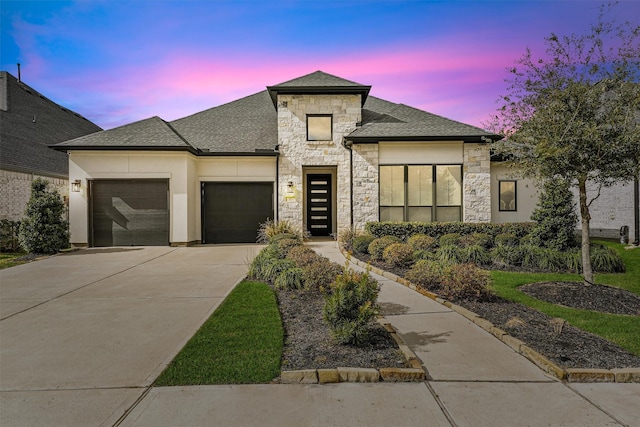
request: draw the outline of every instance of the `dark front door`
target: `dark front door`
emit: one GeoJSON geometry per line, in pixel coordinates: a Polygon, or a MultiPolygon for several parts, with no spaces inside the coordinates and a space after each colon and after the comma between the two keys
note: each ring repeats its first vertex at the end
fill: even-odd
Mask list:
{"type": "Polygon", "coordinates": [[[332,195],[331,174],[307,174],[307,190],[306,194],[307,206],[307,227],[312,236],[329,236],[332,232],[332,195]]]}
{"type": "Polygon", "coordinates": [[[90,211],[91,243],[94,246],[161,246],[169,244],[169,225],[168,180],[133,179],[131,180],[101,180],[89,181],[91,206],[90,211]]]}
{"type": "Polygon", "coordinates": [[[202,184],[202,237],[203,243],[256,243],[259,226],[268,219],[273,219],[273,183],[269,182],[210,182],[202,184]]]}

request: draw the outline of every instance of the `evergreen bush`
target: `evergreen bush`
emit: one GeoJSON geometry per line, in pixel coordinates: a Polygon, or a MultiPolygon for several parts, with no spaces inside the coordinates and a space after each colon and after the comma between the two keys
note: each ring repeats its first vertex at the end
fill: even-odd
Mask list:
{"type": "Polygon", "coordinates": [[[383,260],[388,264],[394,266],[400,267],[404,267],[412,263],[413,259],[414,251],[410,245],[405,243],[393,243],[385,248],[383,252],[383,260]]]}
{"type": "Polygon", "coordinates": [[[444,279],[442,285],[442,295],[447,298],[452,299],[463,299],[467,298],[477,300],[484,300],[488,298],[491,293],[489,287],[491,280],[490,272],[478,268],[475,264],[465,263],[467,264],[459,264],[451,266],[445,269],[444,274],[444,279]]]}
{"type": "Polygon", "coordinates": [[[298,267],[293,267],[282,271],[278,275],[274,283],[274,287],[278,289],[301,289],[303,286],[303,270],[298,267]]]}
{"type": "Polygon", "coordinates": [[[383,252],[386,247],[394,243],[400,243],[401,241],[398,237],[392,236],[385,236],[378,238],[374,239],[370,244],[368,248],[368,252],[373,260],[380,261],[383,259],[383,252]]]}
{"type": "Polygon", "coordinates": [[[316,261],[322,257],[316,253],[317,252],[306,246],[301,245],[291,248],[288,252],[286,258],[292,260],[297,266],[302,268],[316,261]]]}
{"type": "Polygon", "coordinates": [[[485,266],[490,264],[492,260],[490,253],[485,247],[478,244],[475,244],[461,249],[461,261],[464,263],[473,263],[479,266],[485,266]]]}
{"type": "Polygon", "coordinates": [[[354,238],[352,248],[354,252],[362,254],[369,254],[368,248],[372,241],[376,239],[373,235],[364,235],[358,236],[354,238]]]}
{"type": "Polygon", "coordinates": [[[576,226],[578,220],[569,183],[563,179],[545,180],[538,203],[530,218],[537,223],[530,232],[531,243],[537,246],[563,251],[576,246],[576,226]]]}
{"type": "Polygon", "coordinates": [[[303,268],[302,278],[304,289],[311,290],[326,290],[335,281],[336,277],[342,273],[343,269],[339,264],[332,262],[329,259],[319,256],[316,260],[303,268]]]}
{"type": "Polygon", "coordinates": [[[49,188],[49,182],[41,178],[36,178],[31,184],[31,196],[27,204],[24,217],[19,226],[18,237],[21,247],[28,252],[35,253],[52,254],[69,247],[69,229],[68,222],[62,218],[66,210],[63,202],[57,191],[49,188]]]}
{"type": "Polygon", "coordinates": [[[17,252],[21,249],[19,240],[18,236],[20,224],[20,221],[13,221],[5,219],[0,220],[0,252],[17,252]]]}
{"type": "Polygon", "coordinates": [[[439,239],[439,245],[440,247],[452,245],[455,246],[460,246],[461,241],[462,237],[460,233],[449,233],[442,235],[439,239]]]}
{"type": "Polygon", "coordinates": [[[598,245],[594,245],[591,247],[590,256],[593,271],[605,273],[618,273],[625,272],[624,262],[619,254],[614,249],[604,246],[598,245]]]}
{"type": "Polygon", "coordinates": [[[433,251],[437,246],[437,239],[431,236],[423,234],[416,234],[407,239],[407,243],[416,251],[433,251]]]}
{"type": "Polygon", "coordinates": [[[496,247],[499,246],[503,246],[514,247],[518,245],[519,244],[519,240],[514,234],[510,233],[503,233],[496,235],[494,241],[496,247]]]}
{"type": "Polygon", "coordinates": [[[440,288],[443,280],[443,268],[440,263],[429,260],[421,260],[416,262],[410,270],[406,273],[405,277],[411,282],[423,287],[428,290],[435,292],[440,288]]]}

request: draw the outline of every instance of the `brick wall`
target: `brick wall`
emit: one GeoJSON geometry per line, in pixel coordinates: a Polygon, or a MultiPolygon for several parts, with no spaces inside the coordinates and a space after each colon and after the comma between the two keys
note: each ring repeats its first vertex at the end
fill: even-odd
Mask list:
{"type": "Polygon", "coordinates": [[[69,189],[68,180],[6,170],[0,170],[0,219],[19,220],[23,217],[26,206],[31,194],[31,184],[33,180],[39,177],[47,180],[55,187],[60,195],[68,199],[68,193],[69,189]]]}

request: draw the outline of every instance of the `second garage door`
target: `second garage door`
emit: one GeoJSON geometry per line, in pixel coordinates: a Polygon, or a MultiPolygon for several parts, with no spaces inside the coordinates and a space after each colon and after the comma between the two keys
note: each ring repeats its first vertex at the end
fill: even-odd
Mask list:
{"type": "Polygon", "coordinates": [[[210,182],[202,184],[202,243],[255,243],[260,224],[274,218],[273,199],[273,183],[269,182],[210,182]]]}

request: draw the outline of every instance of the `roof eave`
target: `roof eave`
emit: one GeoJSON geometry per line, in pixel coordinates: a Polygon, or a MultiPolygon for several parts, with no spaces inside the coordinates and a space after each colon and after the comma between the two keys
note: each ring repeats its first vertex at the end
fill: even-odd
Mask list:
{"type": "Polygon", "coordinates": [[[266,87],[274,105],[277,109],[277,98],[278,94],[301,95],[334,94],[357,94],[361,95],[361,106],[363,106],[367,98],[371,88],[371,86],[361,85],[363,86],[295,86],[291,87],[271,86],[266,87]]]}
{"type": "Polygon", "coordinates": [[[367,143],[390,142],[398,141],[399,142],[418,141],[430,142],[437,141],[462,141],[465,143],[485,143],[494,142],[503,138],[498,135],[483,135],[461,136],[450,135],[448,136],[442,136],[424,135],[422,136],[346,136],[344,140],[354,143],[360,144],[367,143]]]}
{"type": "Polygon", "coordinates": [[[196,155],[200,153],[200,151],[192,147],[160,146],[101,146],[73,145],[49,145],[49,147],[55,150],[64,152],[73,151],[186,151],[196,155]]]}

